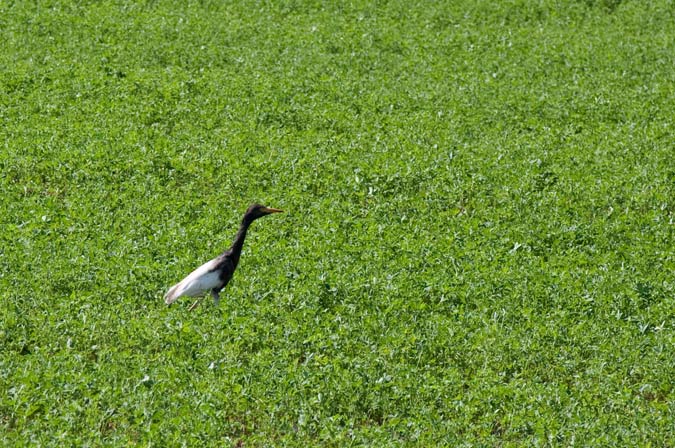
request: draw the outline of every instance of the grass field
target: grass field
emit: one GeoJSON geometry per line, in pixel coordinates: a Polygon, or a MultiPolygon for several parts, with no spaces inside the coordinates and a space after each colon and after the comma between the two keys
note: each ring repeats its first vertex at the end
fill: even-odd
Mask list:
{"type": "Polygon", "coordinates": [[[675,446],[675,119],[675,6],[672,1],[602,0],[361,2],[179,1],[0,1],[0,444],[4,446],[675,446]],[[246,206],[255,201],[287,212],[254,222],[238,269],[218,309],[209,300],[189,314],[190,299],[167,308],[161,297],[170,285],[229,246],[246,206]]]}

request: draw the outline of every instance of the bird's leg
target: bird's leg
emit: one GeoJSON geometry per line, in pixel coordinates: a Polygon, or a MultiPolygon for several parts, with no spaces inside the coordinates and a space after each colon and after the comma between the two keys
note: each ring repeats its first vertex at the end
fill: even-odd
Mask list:
{"type": "Polygon", "coordinates": [[[219,299],[220,301],[219,295],[219,291],[215,290],[217,289],[212,289],[211,292],[211,294],[214,300],[214,305],[217,307],[219,304],[219,299]]]}
{"type": "Polygon", "coordinates": [[[188,310],[191,311],[192,311],[200,304],[203,297],[200,297],[192,304],[188,310]]]}

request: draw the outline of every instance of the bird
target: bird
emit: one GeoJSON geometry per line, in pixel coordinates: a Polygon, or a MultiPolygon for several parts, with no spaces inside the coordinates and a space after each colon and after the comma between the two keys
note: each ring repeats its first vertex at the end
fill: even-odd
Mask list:
{"type": "Polygon", "coordinates": [[[178,283],[171,287],[165,295],[164,300],[168,306],[181,297],[200,297],[189,309],[189,312],[196,308],[201,301],[202,296],[209,291],[217,307],[219,303],[221,291],[231,279],[238,264],[248,229],[254,220],[270,214],[283,212],[283,210],[268,207],[258,204],[251,204],[246,211],[230,248],[215,258],[203,264],[178,283]]]}

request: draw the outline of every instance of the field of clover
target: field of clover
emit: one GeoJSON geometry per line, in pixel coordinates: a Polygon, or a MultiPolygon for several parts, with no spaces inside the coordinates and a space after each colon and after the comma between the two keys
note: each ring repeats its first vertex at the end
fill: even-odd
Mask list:
{"type": "Polygon", "coordinates": [[[3,446],[674,446],[675,216],[675,6],[668,0],[350,1],[85,1],[0,2],[0,440],[3,446]],[[167,289],[196,267],[228,248],[246,208],[253,201],[286,210],[252,224],[237,271],[216,309],[209,299],[191,313],[188,298],[166,307],[162,298],[167,289]]]}

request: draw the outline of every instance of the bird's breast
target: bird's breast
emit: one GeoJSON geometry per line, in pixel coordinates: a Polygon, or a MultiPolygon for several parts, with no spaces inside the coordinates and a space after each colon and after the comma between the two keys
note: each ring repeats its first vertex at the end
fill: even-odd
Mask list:
{"type": "Polygon", "coordinates": [[[219,279],[224,283],[226,283],[232,278],[235,268],[236,270],[236,265],[231,259],[227,258],[222,263],[219,267],[218,271],[219,275],[219,279]]]}

